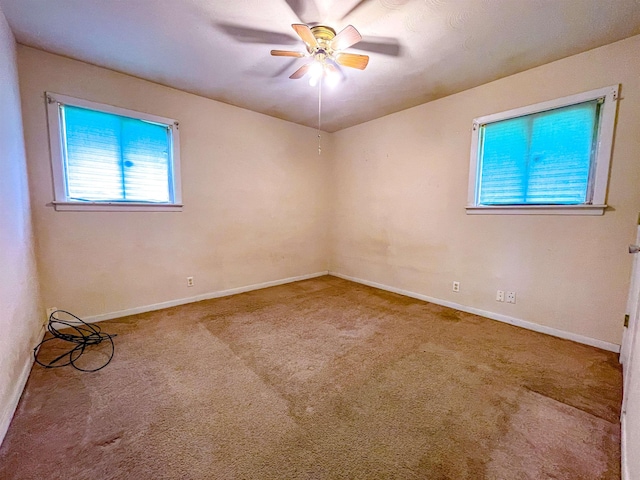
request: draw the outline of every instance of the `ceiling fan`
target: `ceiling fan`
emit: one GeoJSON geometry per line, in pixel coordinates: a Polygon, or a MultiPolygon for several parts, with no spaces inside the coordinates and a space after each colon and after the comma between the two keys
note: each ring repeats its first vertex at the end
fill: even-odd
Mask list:
{"type": "MultiPolygon", "coordinates": [[[[308,67],[303,66],[301,71],[294,73],[290,78],[301,78],[310,71],[312,80],[320,67],[313,65],[322,64],[328,79],[345,78],[340,66],[363,69],[367,66],[368,56],[345,53],[344,50],[357,44],[354,49],[381,55],[396,57],[401,55],[402,47],[396,38],[384,37],[367,37],[363,40],[357,30],[350,25],[338,33],[332,28],[328,26],[333,22],[345,23],[346,18],[358,13],[366,5],[374,0],[324,0],[321,5],[318,0],[284,0],[299,21],[292,25],[298,36],[290,36],[284,33],[248,27],[243,25],[222,22],[217,24],[220,29],[237,41],[245,43],[261,43],[275,45],[293,45],[302,39],[307,51],[299,52],[287,50],[272,50],[272,55],[277,56],[294,57],[291,62],[272,76],[279,76],[295,62],[295,58],[308,57],[311,61],[308,67]],[[322,18],[327,20],[318,22],[322,18]]],[[[393,2],[394,5],[408,2],[408,0],[377,0],[381,2],[393,2]]]]}
{"type": "Polygon", "coordinates": [[[364,70],[369,63],[369,56],[365,55],[344,52],[344,50],[360,42],[362,37],[354,26],[349,25],[338,33],[333,28],[323,25],[316,25],[311,27],[305,24],[293,24],[292,27],[305,44],[307,52],[302,52],[287,50],[271,50],[271,56],[299,57],[307,57],[311,60],[296,70],[289,78],[298,80],[308,73],[312,75],[311,82],[312,86],[325,76],[330,81],[337,81],[341,78],[340,66],[364,70]]]}

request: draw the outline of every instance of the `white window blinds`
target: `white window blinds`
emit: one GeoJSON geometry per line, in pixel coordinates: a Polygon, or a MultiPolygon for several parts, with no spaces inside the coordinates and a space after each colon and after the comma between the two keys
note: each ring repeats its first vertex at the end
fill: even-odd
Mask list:
{"type": "Polygon", "coordinates": [[[109,113],[61,104],[59,108],[63,129],[64,166],[66,182],[65,188],[68,199],[72,201],[105,202],[136,202],[167,203],[172,201],[171,182],[171,132],[169,126],[109,113]]]}
{"type": "Polygon", "coordinates": [[[591,202],[589,184],[593,172],[601,99],[486,124],[480,126],[479,151],[478,205],[555,205],[585,204],[591,202]]]}

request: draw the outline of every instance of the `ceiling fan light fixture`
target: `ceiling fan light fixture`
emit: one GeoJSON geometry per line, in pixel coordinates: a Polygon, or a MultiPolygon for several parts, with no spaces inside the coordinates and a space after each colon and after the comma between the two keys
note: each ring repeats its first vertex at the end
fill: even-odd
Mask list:
{"type": "Polygon", "coordinates": [[[341,77],[339,73],[337,71],[327,70],[325,73],[326,82],[328,86],[333,87],[337,86],[340,82],[341,81],[341,77]]]}
{"type": "Polygon", "coordinates": [[[316,79],[317,81],[322,76],[324,72],[324,68],[322,63],[318,61],[314,61],[311,65],[309,71],[309,75],[310,73],[311,77],[316,79]]]}
{"type": "Polygon", "coordinates": [[[331,64],[318,61],[314,61],[309,67],[308,72],[310,74],[309,85],[313,87],[317,86],[321,80],[329,86],[334,88],[342,79],[342,78],[338,70],[331,64]]]}

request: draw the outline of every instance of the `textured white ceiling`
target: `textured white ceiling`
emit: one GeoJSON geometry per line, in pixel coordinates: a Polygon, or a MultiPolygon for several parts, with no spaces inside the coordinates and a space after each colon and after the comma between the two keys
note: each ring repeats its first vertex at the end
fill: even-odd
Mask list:
{"type": "Polygon", "coordinates": [[[288,80],[288,76],[305,60],[269,56],[271,48],[304,50],[291,27],[292,23],[323,23],[339,30],[352,23],[365,39],[347,51],[371,55],[367,70],[344,69],[346,80],[334,89],[323,89],[323,130],[332,132],[640,33],[640,0],[229,0],[0,0],[0,6],[20,43],[74,58],[307,126],[317,127],[317,88],[311,88],[306,80],[288,80]]]}

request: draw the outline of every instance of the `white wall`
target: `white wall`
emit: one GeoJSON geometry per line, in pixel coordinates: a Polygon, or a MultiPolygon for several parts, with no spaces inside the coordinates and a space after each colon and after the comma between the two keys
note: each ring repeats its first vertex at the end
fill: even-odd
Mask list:
{"type": "Polygon", "coordinates": [[[45,305],[66,309],[82,317],[96,316],[327,270],[327,158],[332,152],[328,143],[320,158],[317,153],[316,132],[311,129],[34,49],[20,46],[18,53],[32,202],[44,301],[45,305]],[[44,97],[45,90],[176,119],[180,123],[183,206],[183,212],[58,212],[48,205],[53,197],[44,97]],[[186,276],[194,276],[195,287],[186,287],[186,276]]]}
{"type": "Polygon", "coordinates": [[[16,47],[14,39],[3,14],[0,9],[0,104],[3,110],[0,119],[0,313],[0,444],[3,439],[30,369],[33,348],[38,341],[44,315],[40,310],[37,275],[33,249],[34,244],[31,227],[22,123],[16,61],[16,47]]]}
{"type": "Polygon", "coordinates": [[[580,55],[574,56],[336,133],[332,178],[333,216],[330,271],[541,325],[611,344],[620,344],[631,262],[625,246],[634,241],[636,220],[640,207],[640,69],[637,54],[640,49],[640,35],[580,55]],[[610,209],[602,216],[585,216],[467,215],[466,210],[472,119],[481,116],[618,83],[622,84],[608,198],[610,209]],[[497,290],[517,291],[517,304],[498,303],[494,300],[497,290]],[[453,280],[461,281],[461,291],[453,294],[451,286],[453,280]]]}

